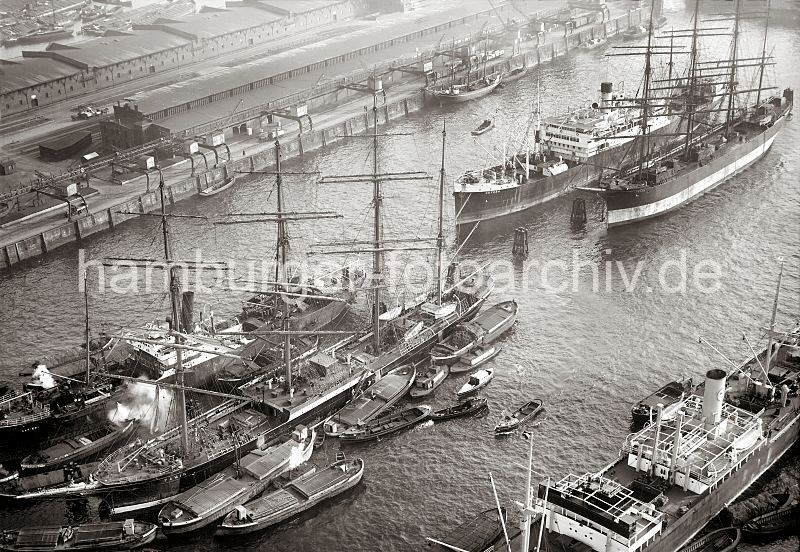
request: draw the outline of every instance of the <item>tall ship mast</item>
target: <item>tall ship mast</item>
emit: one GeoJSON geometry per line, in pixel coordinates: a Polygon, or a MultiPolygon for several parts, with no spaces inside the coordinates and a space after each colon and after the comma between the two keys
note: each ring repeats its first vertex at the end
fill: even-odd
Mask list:
{"type": "MultiPolygon", "coordinates": [[[[114,513],[119,514],[161,505],[234,462],[237,455],[246,454],[260,442],[269,442],[291,431],[299,424],[313,425],[343,407],[366,385],[425,351],[444,333],[466,318],[475,315],[491,289],[491,284],[479,280],[480,274],[471,274],[451,283],[443,290],[441,304],[437,303],[434,292],[421,297],[418,303],[391,312],[383,311],[381,297],[382,253],[393,248],[390,241],[383,238],[380,224],[383,181],[399,180],[421,175],[417,173],[378,173],[378,164],[375,160],[372,174],[329,178],[328,182],[372,181],[375,212],[374,233],[370,249],[360,251],[373,254],[372,327],[298,362],[289,356],[292,349],[289,336],[314,334],[312,330],[293,330],[285,307],[281,329],[252,332],[251,336],[275,335],[281,337],[285,356],[282,374],[274,371],[261,374],[239,388],[236,396],[216,392],[228,400],[193,420],[145,443],[132,443],[120,449],[103,461],[94,476],[114,513]]],[[[285,282],[286,222],[324,215],[315,213],[292,214],[285,212],[281,201],[277,213],[264,214],[279,224],[278,274],[276,289],[284,293],[285,282]]],[[[373,148],[378,152],[377,92],[373,101],[373,148]]]]}
{"type": "MultiPolygon", "coordinates": [[[[455,178],[453,191],[457,226],[461,231],[469,231],[478,223],[508,216],[547,202],[576,187],[596,185],[609,168],[632,167],[638,162],[642,130],[643,106],[620,90],[615,90],[613,82],[602,82],[600,88],[600,99],[590,105],[568,110],[565,114],[541,118],[538,106],[533,110],[526,129],[518,138],[517,151],[496,165],[466,171],[455,178]],[[533,137],[529,136],[530,128],[534,128],[533,137]]],[[[670,113],[668,100],[651,104],[647,130],[651,147],[661,147],[673,141],[681,119],[670,113]]]]}
{"type": "MultiPolygon", "coordinates": [[[[787,87],[780,96],[773,95],[763,99],[762,93],[775,88],[762,86],[765,66],[773,64],[771,57],[766,55],[766,45],[757,57],[741,57],[740,52],[740,36],[741,0],[737,0],[734,16],[730,59],[707,61],[698,60],[698,43],[702,37],[717,34],[697,26],[697,9],[695,16],[695,24],[690,35],[674,35],[692,37],[692,46],[688,78],[689,90],[681,117],[685,123],[685,140],[678,146],[665,151],[655,149],[634,168],[605,179],[595,190],[604,198],[607,208],[607,223],[609,227],[627,224],[656,217],[679,208],[704,194],[763,157],[777,138],[793,108],[793,91],[787,87]],[[724,99],[720,109],[698,105],[699,89],[711,85],[722,86],[724,99]],[[724,121],[697,126],[698,119],[703,113],[724,113],[724,121]],[[743,69],[756,66],[758,75],[751,87],[745,86],[743,69]],[[754,93],[756,97],[754,104],[747,101],[754,93]]],[[[767,14],[764,36],[766,44],[769,18],[767,14]]]]}
{"type": "MultiPolygon", "coordinates": [[[[99,485],[98,494],[103,495],[113,514],[119,515],[164,504],[182,492],[229,466],[239,457],[255,448],[259,442],[269,442],[294,429],[298,424],[317,421],[341,405],[344,398],[342,393],[313,395],[305,393],[315,382],[310,378],[303,386],[293,380],[292,333],[311,333],[305,330],[295,332],[289,329],[291,312],[287,302],[284,306],[280,330],[270,330],[262,327],[252,333],[236,332],[258,340],[267,335],[278,335],[282,344],[282,363],[273,370],[261,374],[273,391],[264,401],[256,401],[249,397],[187,387],[184,381],[184,352],[196,349],[184,343],[184,334],[177,329],[176,321],[181,319],[180,304],[181,293],[176,270],[171,264],[167,215],[162,204],[162,221],[167,265],[170,269],[170,284],[172,312],[169,340],[162,340],[160,347],[172,349],[176,359],[174,385],[164,381],[142,382],[173,390],[175,398],[175,427],[144,442],[138,440],[121,447],[102,461],[93,476],[99,485]],[[186,390],[221,397],[226,400],[193,419],[188,419],[185,397],[186,390]],[[295,392],[307,394],[313,401],[300,409],[294,408],[300,401],[293,401],[295,392]]],[[[276,154],[278,211],[273,213],[258,213],[259,222],[278,222],[277,277],[273,285],[275,292],[292,296],[285,275],[288,240],[286,230],[286,221],[339,216],[328,212],[285,213],[283,206],[280,167],[280,144],[276,143],[276,154]]],[[[229,359],[246,360],[233,353],[220,351],[217,356],[229,359]]]]}
{"type": "Polygon", "coordinates": [[[560,550],[564,552],[638,552],[675,552],[682,549],[710,521],[769,469],[797,442],[800,430],[800,325],[786,332],[774,331],[774,317],[768,331],[768,345],[739,366],[732,363],[729,372],[720,368],[709,368],[703,384],[683,398],[676,416],[667,417],[662,405],[658,405],[655,423],[625,438],[618,458],[598,472],[567,476],[555,482],[540,483],[536,495],[523,510],[525,520],[519,546],[512,545],[512,550],[560,550]]]}

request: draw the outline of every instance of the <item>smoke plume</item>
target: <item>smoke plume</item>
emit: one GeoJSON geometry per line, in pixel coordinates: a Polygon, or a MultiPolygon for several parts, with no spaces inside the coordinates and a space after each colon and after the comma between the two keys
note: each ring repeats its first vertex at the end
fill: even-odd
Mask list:
{"type": "Polygon", "coordinates": [[[114,423],[123,424],[126,420],[135,419],[139,420],[143,427],[149,428],[152,433],[158,433],[164,431],[167,427],[169,420],[173,398],[172,390],[162,388],[152,385],[136,382],[128,382],[126,386],[126,392],[122,398],[108,414],[108,419],[114,423]]]}

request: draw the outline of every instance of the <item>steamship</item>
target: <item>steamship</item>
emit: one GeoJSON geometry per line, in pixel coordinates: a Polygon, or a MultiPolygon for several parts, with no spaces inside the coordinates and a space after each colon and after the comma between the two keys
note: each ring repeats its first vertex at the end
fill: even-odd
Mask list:
{"type": "MultiPolygon", "coordinates": [[[[575,186],[595,184],[607,168],[635,164],[637,159],[631,156],[642,133],[641,109],[622,93],[616,93],[611,82],[603,82],[600,89],[601,99],[588,107],[573,111],[565,115],[542,118],[536,113],[533,149],[518,153],[505,160],[503,164],[478,170],[469,170],[455,179],[454,189],[456,224],[467,229],[479,222],[513,214],[552,200],[575,186]]],[[[646,131],[652,135],[651,142],[653,146],[664,146],[677,129],[678,118],[670,115],[670,101],[665,101],[653,110],[646,131]]]]}
{"type": "Polygon", "coordinates": [[[676,552],[696,535],[710,520],[731,503],[785,454],[798,438],[800,425],[800,324],[786,334],[770,330],[768,345],[729,374],[720,369],[708,370],[704,383],[683,399],[676,416],[667,416],[663,405],[658,405],[654,423],[627,437],[616,460],[596,473],[569,475],[554,483],[540,483],[536,499],[525,510],[526,520],[539,517],[534,523],[523,523],[523,540],[542,532],[541,548],[569,552],[606,551],[629,552],[676,552]]]}

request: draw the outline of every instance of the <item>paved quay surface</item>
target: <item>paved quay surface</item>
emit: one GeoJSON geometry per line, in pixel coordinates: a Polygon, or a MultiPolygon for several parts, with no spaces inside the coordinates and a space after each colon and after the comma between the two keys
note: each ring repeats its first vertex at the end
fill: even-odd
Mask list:
{"type": "MultiPolygon", "coordinates": [[[[454,25],[438,36],[429,35],[339,63],[328,69],[337,71],[329,76],[322,70],[312,71],[267,87],[207,105],[157,122],[171,128],[186,128],[222,117],[228,117],[235,109],[253,107],[301,90],[313,90],[314,86],[327,78],[333,79],[352,73],[362,74],[373,64],[386,64],[411,52],[413,57],[426,48],[441,47],[454,37],[462,37],[474,33],[491,24],[501,24],[497,16],[491,15],[454,25]]],[[[90,183],[100,193],[87,200],[90,213],[98,213],[138,197],[157,186],[158,173],[151,173],[149,185],[144,175],[122,185],[112,182],[109,177],[93,174],[90,183]]],[[[0,247],[36,237],[42,233],[58,228],[67,222],[65,209],[55,209],[40,215],[0,228],[0,247]]],[[[348,95],[343,101],[310,110],[315,131],[333,127],[363,113],[370,99],[367,94],[348,95]]],[[[374,22],[349,21],[344,24],[354,33],[360,33],[359,44],[373,42],[408,33],[410,15],[421,21],[421,15],[419,11],[410,14],[391,14],[374,31],[374,22]],[[397,31],[387,20],[394,20],[403,32],[397,31]]],[[[338,34],[324,37],[321,41],[285,49],[271,63],[279,63],[283,67],[302,66],[321,55],[330,57],[333,47],[346,47],[349,37],[338,34]]],[[[424,76],[395,72],[385,83],[388,105],[419,92],[424,84],[424,76]]],[[[252,156],[271,149],[274,141],[260,142],[256,136],[235,135],[226,139],[233,160],[252,156]]],[[[162,170],[166,185],[202,174],[206,169],[203,159],[194,155],[194,174],[187,159],[162,170]]],[[[477,8],[471,12],[452,10],[462,3],[448,2],[449,7],[436,3],[432,8],[438,18],[434,24],[426,18],[421,26],[427,28],[480,11],[484,2],[476,0],[470,4],[477,8]]],[[[140,95],[155,98],[176,86],[169,77],[161,74],[162,80],[140,90],[140,95]]],[[[35,148],[36,133],[46,124],[29,128],[23,127],[15,132],[16,136],[33,136],[26,141],[21,140],[4,147],[35,148]]],[[[299,126],[292,121],[282,120],[286,134],[280,139],[287,142],[296,140],[299,126]]],[[[78,124],[62,123],[63,133],[73,132],[76,128],[92,129],[96,122],[86,121],[78,124]]],[[[214,60],[205,69],[217,78],[224,78],[224,65],[214,60]]],[[[557,1],[545,1],[536,3],[536,12],[559,6],[557,1]]],[[[563,30],[547,33],[544,43],[564,36],[563,30]]],[[[51,114],[69,106],[49,106],[41,111],[51,114]]],[[[202,149],[212,169],[214,164],[214,152],[202,149]]],[[[178,87],[183,89],[202,82],[190,80],[178,87]]],[[[525,50],[535,49],[536,41],[522,44],[525,50]]],[[[5,121],[5,125],[23,125],[24,121],[5,121]]],[[[114,91],[106,90],[95,95],[99,97],[114,91]]],[[[257,58],[257,54],[248,52],[248,59],[257,58]]],[[[221,159],[225,156],[225,149],[219,148],[221,159]]]]}

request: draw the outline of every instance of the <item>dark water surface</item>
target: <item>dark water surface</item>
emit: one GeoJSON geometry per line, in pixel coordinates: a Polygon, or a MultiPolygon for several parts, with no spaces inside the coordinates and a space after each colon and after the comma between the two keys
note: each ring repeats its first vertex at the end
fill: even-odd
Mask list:
{"type": "MultiPolygon", "coordinates": [[[[421,427],[371,446],[346,449],[366,459],[365,481],[359,488],[276,529],[245,541],[217,542],[207,533],[169,544],[173,550],[402,551],[424,548],[424,536],[441,536],[471,513],[494,505],[487,473],[492,472],[502,501],[523,500],[527,442],[517,437],[495,440],[491,430],[501,411],[533,398],[545,398],[548,419],[535,430],[534,461],[537,472],[555,477],[601,468],[614,458],[628,431],[630,405],[666,381],[684,375],[698,376],[725,361],[697,340],[701,334],[736,363],[749,354],[741,333],[756,341],[769,319],[780,255],[786,259],[779,326],[786,327],[800,312],[800,165],[796,145],[800,136],[797,123],[791,120],[764,159],[708,195],[673,214],[633,226],[606,231],[599,201],[587,196],[590,220],[585,229],[573,230],[568,223],[573,196],[564,197],[509,221],[506,231],[475,236],[462,250],[462,260],[505,262],[497,275],[499,286],[492,302],[513,297],[520,303],[520,318],[494,365],[497,377],[485,392],[493,409],[488,417],[421,427]],[[510,265],[512,228],[523,225],[531,237],[531,253],[526,265],[510,265]],[[698,290],[692,271],[720,267],[717,291],[698,290]],[[629,278],[641,267],[636,285],[627,293],[617,260],[629,278]],[[688,272],[686,291],[677,291],[682,264],[688,272]],[[545,282],[542,267],[547,260],[564,263],[551,269],[545,282]],[[598,290],[593,290],[593,267],[597,268],[598,290]],[[659,283],[659,272],[666,274],[667,290],[659,283]],[[558,291],[544,284],[566,284],[558,291]],[[573,287],[572,266],[579,266],[573,287]]],[[[5,273],[0,283],[0,379],[14,379],[20,367],[43,355],[82,341],[82,297],[77,288],[78,249],[66,247],[20,270],[5,273]]],[[[537,96],[535,70],[526,79],[476,103],[443,110],[427,110],[386,128],[392,132],[411,134],[384,139],[380,154],[384,170],[427,170],[437,175],[441,124],[447,118],[449,181],[460,169],[485,163],[488,149],[501,154],[505,136],[524,126],[537,96]],[[497,128],[477,141],[468,135],[480,120],[497,114],[497,128]]],[[[295,259],[303,260],[310,243],[346,237],[369,239],[371,185],[317,185],[309,178],[287,177],[288,206],[296,210],[334,209],[344,218],[292,226],[295,259]]],[[[546,116],[595,99],[600,80],[624,81],[631,94],[638,84],[635,58],[605,58],[600,49],[571,55],[541,69],[541,109],[546,116]]],[[[191,259],[198,250],[205,258],[245,260],[266,258],[274,253],[274,229],[271,225],[217,226],[177,218],[173,224],[176,255],[191,259]]],[[[385,233],[401,237],[435,235],[436,181],[385,184],[385,233]]],[[[122,295],[92,293],[91,315],[95,332],[162,318],[168,308],[163,292],[122,295]]],[[[160,257],[160,230],[147,217],[82,242],[89,258],[108,256],[160,257]]],[[[271,180],[251,178],[219,197],[180,203],[174,212],[200,215],[274,210],[271,180]]],[[[286,171],[318,170],[327,175],[371,171],[367,140],[355,140],[286,164],[286,171]]],[[[772,30],[778,86],[800,89],[800,38],[797,29],[776,27],[772,30]]],[[[0,513],[1,526],[97,516],[96,503],[37,506],[0,513]]],[[[200,298],[220,314],[235,312],[242,295],[220,292],[200,298]]],[[[453,378],[437,390],[433,406],[448,404],[461,381],[453,378]]],[[[688,24],[690,11],[682,5],[666,6],[675,28],[688,24]]],[[[334,458],[339,443],[329,441],[313,458],[318,465],[334,458]]],[[[431,266],[434,255],[417,251],[397,258],[431,266]]],[[[797,551],[797,538],[760,549],[771,551],[797,551]]],[[[798,459],[784,460],[775,472],[798,475],[798,459]]],[[[708,2],[707,13],[731,10],[731,2],[708,2]]],[[[446,200],[448,223],[453,217],[450,195],[446,200]]],[[[409,272],[407,280],[419,279],[419,268],[409,272]]],[[[714,50],[724,56],[724,43],[714,50]]]]}

